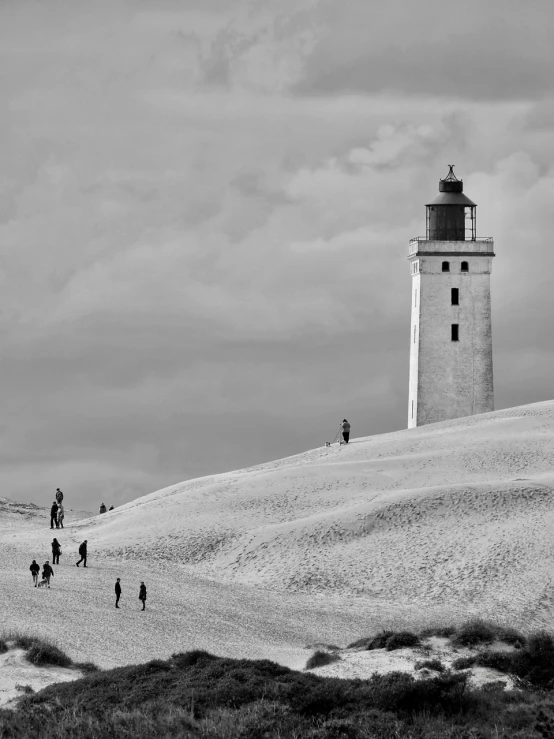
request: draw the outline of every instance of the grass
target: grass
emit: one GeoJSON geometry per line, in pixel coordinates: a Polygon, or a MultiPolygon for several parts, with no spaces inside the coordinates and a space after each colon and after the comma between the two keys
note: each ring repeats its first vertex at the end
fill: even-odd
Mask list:
{"type": "MultiPolygon", "coordinates": [[[[495,625],[472,621],[457,628],[449,638],[470,638],[481,650],[469,658],[471,665],[490,666],[516,677],[520,690],[505,690],[503,684],[492,684],[479,689],[470,687],[468,673],[446,670],[438,659],[429,659],[415,664],[417,669],[433,670],[439,674],[418,676],[401,671],[354,680],[321,677],[309,672],[298,672],[266,660],[252,661],[221,658],[202,650],[174,654],[168,659],[103,671],[92,670],[81,679],[52,685],[34,695],[25,689],[16,710],[0,710],[0,737],[67,739],[76,736],[87,739],[148,739],[152,736],[219,739],[399,739],[554,739],[554,641],[550,635],[541,631],[526,638],[512,630],[507,637],[521,646],[511,651],[499,651],[490,646],[499,638],[495,625]]],[[[359,641],[357,648],[387,648],[387,644],[405,644],[421,637],[411,632],[383,632],[359,641]]],[[[19,635],[19,642],[29,651],[45,644],[45,640],[19,635]]],[[[338,656],[319,648],[311,659],[332,659],[338,656]]]]}
{"type": "Polygon", "coordinates": [[[402,631],[394,634],[386,640],[386,651],[391,651],[402,648],[409,647],[416,647],[420,645],[420,638],[414,633],[407,631],[402,631]]]}
{"type": "Polygon", "coordinates": [[[452,662],[452,668],[455,670],[463,670],[468,669],[474,666],[476,662],[476,657],[472,655],[473,656],[466,656],[458,658],[452,662]]]}
{"type": "MultiPolygon", "coordinates": [[[[552,738],[553,734],[541,734],[536,727],[554,727],[554,695],[529,688],[519,692],[470,689],[466,675],[445,671],[437,676],[418,680],[406,673],[376,674],[365,680],[342,680],[294,671],[266,660],[253,661],[222,658],[198,650],[175,654],[169,659],[94,673],[75,681],[51,685],[39,693],[22,696],[20,705],[13,711],[0,710],[0,736],[51,739],[62,739],[78,736],[84,739],[146,739],[153,736],[216,739],[394,739],[535,739],[541,736],[552,738]]],[[[535,643],[533,655],[549,645],[535,643]]]]}
{"type": "Polygon", "coordinates": [[[372,637],[363,638],[349,644],[346,649],[355,649],[368,650],[385,649],[390,651],[406,647],[412,647],[419,646],[420,642],[420,638],[414,633],[406,631],[402,631],[396,632],[388,630],[384,630],[372,637]]]}
{"type": "Polygon", "coordinates": [[[474,619],[464,623],[461,627],[460,626],[450,638],[450,643],[456,647],[475,647],[479,645],[492,643],[495,639],[495,631],[493,626],[489,623],[480,619],[474,619]]]}
{"type": "Polygon", "coordinates": [[[44,638],[19,632],[9,632],[0,638],[0,653],[8,651],[10,641],[15,647],[26,651],[26,659],[36,667],[51,666],[56,666],[76,669],[86,674],[98,671],[98,667],[92,663],[75,663],[52,641],[44,638]]]}
{"type": "Polygon", "coordinates": [[[308,660],[306,664],[306,669],[311,669],[323,666],[339,661],[341,659],[339,655],[320,650],[317,650],[308,660]]]}

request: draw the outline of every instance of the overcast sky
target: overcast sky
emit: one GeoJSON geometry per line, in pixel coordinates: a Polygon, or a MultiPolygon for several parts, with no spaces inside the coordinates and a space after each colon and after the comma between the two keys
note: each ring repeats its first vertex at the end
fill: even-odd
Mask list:
{"type": "Polygon", "coordinates": [[[492,285],[496,409],[552,398],[554,287],[554,13],[551,0],[468,0],[463,3],[402,0],[3,0],[0,6],[0,431],[0,496],[48,504],[56,487],[65,490],[68,505],[96,511],[100,501],[115,505],[187,478],[246,466],[319,446],[332,439],[343,416],[350,420],[355,437],[403,428],[407,423],[411,277],[406,259],[408,239],[425,232],[425,205],[452,162],[468,196],[478,204],[478,234],[496,238],[492,285]]]}

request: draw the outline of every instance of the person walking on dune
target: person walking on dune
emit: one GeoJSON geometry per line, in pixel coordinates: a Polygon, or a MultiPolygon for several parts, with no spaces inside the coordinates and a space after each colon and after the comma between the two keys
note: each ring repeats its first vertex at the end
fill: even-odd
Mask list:
{"type": "Polygon", "coordinates": [[[54,572],[48,561],[46,561],[43,566],[43,570],[42,575],[43,579],[47,581],[47,587],[50,588],[50,578],[54,576],[54,572]]]}
{"type": "Polygon", "coordinates": [[[141,600],[143,605],[142,609],[144,612],[145,608],[145,604],[147,595],[146,588],[144,582],[141,582],[139,593],[139,600],[141,600]]]}
{"type": "Polygon", "coordinates": [[[54,501],[51,507],[51,529],[53,529],[55,524],[57,525],[57,516],[58,506],[56,502],[57,501],[54,501]]]}
{"type": "Polygon", "coordinates": [[[343,419],[343,421],[340,426],[341,428],[343,439],[343,443],[347,444],[349,443],[350,429],[351,427],[349,422],[345,419],[343,419]]]}
{"type": "Polygon", "coordinates": [[[63,523],[65,513],[63,505],[61,503],[58,505],[57,520],[57,528],[64,528],[63,523]]]}
{"type": "Polygon", "coordinates": [[[60,505],[61,505],[64,496],[62,491],[58,488],[57,487],[55,496],[57,504],[60,505]]]}
{"type": "Polygon", "coordinates": [[[115,589],[116,599],[115,608],[119,609],[119,605],[118,605],[121,595],[122,591],[120,583],[120,578],[117,578],[115,585],[115,589]]]}
{"type": "Polygon", "coordinates": [[[52,549],[53,560],[53,564],[59,564],[59,559],[61,552],[61,546],[56,538],[54,538],[51,545],[52,549]]]}
{"type": "Polygon", "coordinates": [[[33,578],[34,586],[37,587],[38,583],[38,574],[40,570],[40,566],[36,563],[36,560],[33,560],[32,563],[29,568],[31,572],[33,578]]]}
{"type": "Polygon", "coordinates": [[[81,564],[79,563],[84,562],[84,566],[86,569],[87,565],[87,540],[84,540],[82,544],[79,546],[79,550],[78,550],[81,557],[79,561],[76,564],[77,568],[81,564]]]}

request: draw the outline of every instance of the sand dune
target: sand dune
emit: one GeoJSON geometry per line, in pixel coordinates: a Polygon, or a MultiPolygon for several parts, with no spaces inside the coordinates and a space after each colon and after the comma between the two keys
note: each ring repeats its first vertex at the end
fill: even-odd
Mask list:
{"type": "MultiPolygon", "coordinates": [[[[322,447],[293,457],[234,472],[192,480],[155,492],[103,515],[74,521],[64,531],[64,552],[72,551],[86,537],[95,563],[111,573],[144,571],[163,584],[164,596],[170,598],[172,577],[198,593],[213,591],[213,598],[240,593],[245,603],[266,595],[258,605],[273,624],[290,607],[301,625],[294,638],[278,639],[277,652],[288,644],[300,647],[301,638],[345,641],[365,634],[370,624],[434,620],[477,613],[523,627],[552,627],[554,588],[550,579],[554,522],[554,401],[356,440],[347,446],[322,447]],[[317,609],[327,609],[329,619],[325,637],[312,622],[317,609]]],[[[17,562],[39,542],[46,547],[51,531],[38,534],[36,526],[23,516],[17,525],[0,526],[0,546],[14,552],[17,562]]],[[[239,602],[228,620],[235,630],[239,602]]],[[[236,644],[249,637],[247,626],[236,644]]]]}

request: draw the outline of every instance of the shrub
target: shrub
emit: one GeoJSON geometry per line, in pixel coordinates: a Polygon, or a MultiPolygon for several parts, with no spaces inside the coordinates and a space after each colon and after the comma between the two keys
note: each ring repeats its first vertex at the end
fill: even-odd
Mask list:
{"type": "Polygon", "coordinates": [[[76,669],[86,674],[90,674],[99,672],[100,668],[93,663],[89,662],[83,663],[74,663],[73,666],[76,669]]]}
{"type": "Polygon", "coordinates": [[[451,645],[459,647],[473,647],[480,644],[489,644],[493,642],[495,637],[495,631],[493,626],[480,619],[473,619],[462,624],[451,638],[451,645]]]}
{"type": "Polygon", "coordinates": [[[211,654],[203,650],[192,650],[184,653],[176,653],[172,654],[172,659],[178,667],[189,667],[197,665],[199,663],[203,663],[219,659],[211,654]]]}
{"type": "Polygon", "coordinates": [[[393,672],[386,675],[373,675],[368,682],[371,690],[372,705],[382,710],[394,711],[411,714],[427,710],[449,714],[456,713],[463,707],[465,690],[467,685],[467,673],[457,674],[445,673],[429,679],[415,680],[413,676],[403,672],[393,672]]]}
{"type": "Polygon", "coordinates": [[[435,671],[440,672],[444,672],[445,668],[439,659],[436,658],[428,660],[420,661],[416,662],[414,666],[415,670],[419,670],[426,669],[435,671]]]}
{"type": "Polygon", "coordinates": [[[402,648],[419,646],[420,640],[418,636],[411,632],[403,631],[391,635],[386,641],[386,647],[387,651],[391,651],[402,648]]]}
{"type": "Polygon", "coordinates": [[[7,642],[3,639],[0,638],[0,654],[6,653],[8,651],[8,647],[7,642]]]}
{"type": "Polygon", "coordinates": [[[387,642],[394,634],[395,632],[387,630],[383,630],[370,639],[369,640],[366,647],[367,650],[383,649],[386,648],[387,642]]]}
{"type": "Polygon", "coordinates": [[[37,640],[29,649],[26,656],[27,660],[36,666],[53,665],[64,667],[70,667],[72,663],[71,659],[56,646],[45,641],[37,640]]]}
{"type": "Polygon", "coordinates": [[[462,657],[458,658],[452,662],[452,668],[455,670],[464,670],[472,667],[475,665],[476,657],[474,656],[468,656],[466,657],[462,657]]]}
{"type": "Polygon", "coordinates": [[[512,659],[511,670],[516,676],[534,686],[545,688],[554,688],[554,641],[551,635],[545,632],[540,632],[529,636],[526,646],[511,655],[512,659]]]}
{"type": "Polygon", "coordinates": [[[292,709],[301,715],[313,717],[323,715],[327,715],[332,711],[348,706],[351,701],[351,697],[348,693],[348,684],[335,678],[321,679],[316,682],[303,686],[302,690],[289,694],[288,702],[292,709]]]}
{"type": "Polygon", "coordinates": [[[27,685],[15,684],[15,689],[26,694],[32,694],[35,692],[31,685],[27,685]]]}
{"type": "Polygon", "coordinates": [[[306,669],[311,669],[327,665],[335,662],[341,659],[338,655],[323,651],[318,650],[309,658],[306,664],[306,669]]]}
{"type": "Polygon", "coordinates": [[[498,670],[505,673],[510,673],[512,666],[512,653],[496,651],[485,651],[476,655],[474,664],[479,666],[498,670]]]}
{"type": "Polygon", "coordinates": [[[31,636],[23,634],[18,634],[14,639],[16,647],[21,649],[28,650],[34,645],[41,640],[36,637],[31,636]]]}
{"type": "Polygon", "coordinates": [[[515,629],[511,627],[500,626],[495,629],[496,633],[496,638],[500,641],[518,648],[526,644],[527,641],[525,636],[515,629]]]}

